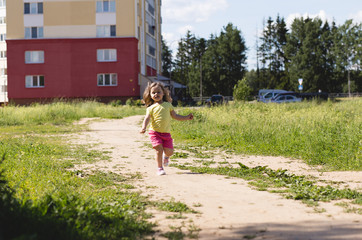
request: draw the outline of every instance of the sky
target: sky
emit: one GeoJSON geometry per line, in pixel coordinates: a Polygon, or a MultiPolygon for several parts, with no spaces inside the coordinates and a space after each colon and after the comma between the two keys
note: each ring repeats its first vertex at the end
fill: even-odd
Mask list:
{"type": "Polygon", "coordinates": [[[313,18],[318,17],[324,21],[330,22],[335,21],[337,25],[343,25],[347,19],[353,19],[354,23],[362,23],[362,0],[162,0],[162,6],[161,10],[162,20],[162,34],[167,44],[175,55],[177,51],[178,41],[185,36],[188,30],[197,37],[202,38],[209,39],[211,34],[218,35],[228,23],[232,23],[240,31],[245,40],[248,49],[247,56],[248,56],[247,65],[249,70],[256,68],[256,53],[255,49],[257,36],[262,32],[263,24],[270,16],[274,21],[277,16],[283,17],[287,24],[288,29],[295,17],[308,17],[313,18]]]}

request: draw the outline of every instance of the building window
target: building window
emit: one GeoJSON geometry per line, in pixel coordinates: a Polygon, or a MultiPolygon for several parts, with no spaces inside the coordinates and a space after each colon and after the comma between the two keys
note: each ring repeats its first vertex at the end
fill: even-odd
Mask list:
{"type": "Polygon", "coordinates": [[[117,86],[117,74],[115,73],[112,73],[108,74],[98,74],[97,77],[97,85],[100,86],[117,86]]]}
{"type": "Polygon", "coordinates": [[[157,63],[155,58],[148,55],[147,54],[146,61],[147,66],[149,66],[153,68],[153,69],[157,69],[157,63]]]}
{"type": "Polygon", "coordinates": [[[148,24],[148,33],[152,35],[153,36],[155,36],[155,26],[153,25],[148,24]]]}
{"type": "Polygon", "coordinates": [[[3,84],[1,87],[1,91],[4,93],[8,92],[7,91],[7,85],[4,86],[3,84]]]}
{"type": "Polygon", "coordinates": [[[0,24],[6,24],[6,17],[0,17],[0,24]]]}
{"type": "Polygon", "coordinates": [[[154,16],[155,12],[155,11],[154,7],[150,4],[148,2],[148,12],[154,16]]]}
{"type": "Polygon", "coordinates": [[[0,73],[0,74],[4,76],[7,75],[7,68],[1,68],[0,73]]]}
{"type": "Polygon", "coordinates": [[[44,63],[44,51],[26,51],[25,54],[25,62],[26,64],[37,63],[44,63]]]}
{"type": "Polygon", "coordinates": [[[115,1],[113,0],[105,0],[103,1],[97,1],[96,4],[96,11],[97,13],[110,12],[115,12],[116,8],[115,5],[115,1]]]}
{"type": "Polygon", "coordinates": [[[5,7],[6,5],[6,0],[0,0],[0,7],[5,7]]]}
{"type": "Polygon", "coordinates": [[[44,76],[38,75],[27,75],[25,79],[26,81],[26,88],[40,88],[44,87],[44,76]]]}
{"type": "Polygon", "coordinates": [[[153,56],[155,56],[156,50],[155,48],[149,45],[148,47],[149,49],[149,54],[153,56]]]}
{"type": "Polygon", "coordinates": [[[30,3],[24,3],[24,14],[43,14],[43,3],[41,2],[34,2],[30,3]]]}
{"type": "Polygon", "coordinates": [[[6,40],[6,34],[0,34],[0,41],[3,42],[6,40]]]}
{"type": "Polygon", "coordinates": [[[116,36],[116,26],[114,25],[105,25],[103,26],[97,26],[97,37],[112,37],[116,36]]]}
{"type": "Polygon", "coordinates": [[[97,61],[100,62],[113,62],[117,61],[117,53],[116,49],[97,49],[97,61]]]}
{"type": "Polygon", "coordinates": [[[43,27],[25,27],[25,39],[32,39],[43,38],[43,27]]]}
{"type": "Polygon", "coordinates": [[[6,58],[7,58],[7,52],[5,51],[0,51],[0,58],[3,58],[1,59],[6,58]]]}

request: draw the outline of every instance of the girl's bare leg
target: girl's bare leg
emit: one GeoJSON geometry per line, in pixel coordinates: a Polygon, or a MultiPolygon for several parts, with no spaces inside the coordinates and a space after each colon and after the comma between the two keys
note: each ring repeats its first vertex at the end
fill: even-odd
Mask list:
{"type": "Polygon", "coordinates": [[[158,168],[162,168],[162,160],[163,152],[164,150],[162,145],[159,145],[153,148],[156,150],[155,158],[157,162],[158,166],[158,168]]]}
{"type": "Polygon", "coordinates": [[[166,156],[169,157],[173,155],[174,150],[170,148],[164,148],[163,150],[166,156]]]}

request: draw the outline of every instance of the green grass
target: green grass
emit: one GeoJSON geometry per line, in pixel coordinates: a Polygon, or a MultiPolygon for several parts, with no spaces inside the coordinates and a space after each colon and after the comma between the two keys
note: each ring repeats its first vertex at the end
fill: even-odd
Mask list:
{"type": "Polygon", "coordinates": [[[149,215],[145,213],[146,206],[150,205],[149,201],[137,193],[126,191],[133,186],[128,181],[138,176],[124,176],[96,171],[89,173],[71,170],[74,165],[83,162],[91,163],[108,158],[105,152],[87,149],[90,146],[71,146],[63,135],[80,131],[82,127],[72,125],[74,121],[84,117],[119,118],[137,114],[144,114],[145,108],[125,106],[107,105],[94,102],[57,102],[51,104],[26,107],[8,106],[0,109],[0,155],[1,159],[0,170],[0,239],[131,239],[140,238],[152,232],[153,225],[148,221],[149,215]]]}
{"type": "Polygon", "coordinates": [[[35,104],[30,107],[8,106],[0,109],[0,126],[38,125],[47,124],[51,123],[56,125],[59,124],[70,123],[85,117],[122,118],[128,116],[141,114],[145,114],[145,108],[136,107],[125,105],[127,106],[121,106],[110,104],[104,104],[93,101],[76,101],[74,102],[55,102],[51,104],[47,104],[43,105],[39,104],[35,104]]]}
{"type": "Polygon", "coordinates": [[[169,200],[171,201],[161,202],[157,203],[156,205],[160,210],[165,211],[171,212],[186,213],[197,213],[196,211],[190,208],[185,204],[181,202],[177,201],[177,202],[173,199],[169,200]]]}
{"type": "MultiPolygon", "coordinates": [[[[75,164],[83,162],[93,163],[107,158],[106,152],[91,150],[86,146],[73,146],[68,144],[64,135],[83,130],[80,126],[73,125],[74,121],[87,117],[118,118],[145,113],[145,108],[101,104],[94,102],[56,102],[51,104],[26,107],[8,106],[0,109],[0,239],[136,239],[151,234],[153,225],[148,221],[149,215],[144,211],[148,207],[157,207],[162,210],[180,213],[195,211],[182,203],[174,201],[152,203],[139,194],[128,190],[133,188],[131,180],[143,177],[136,173],[131,176],[124,176],[112,173],[71,171],[75,164]]],[[[227,151],[250,154],[279,155],[304,159],[307,163],[324,165],[326,169],[341,170],[361,170],[362,129],[361,122],[361,98],[348,101],[338,102],[287,104],[276,105],[270,104],[237,104],[206,109],[194,110],[195,120],[184,122],[173,121],[173,136],[178,140],[182,139],[196,149],[221,148],[227,151]]],[[[361,204],[362,200],[359,193],[348,189],[340,190],[330,187],[321,187],[302,177],[294,176],[261,168],[245,170],[243,166],[235,170],[229,167],[210,168],[211,160],[198,170],[206,173],[232,176],[238,174],[254,182],[259,189],[268,190],[268,185],[279,187],[291,198],[318,201],[342,198],[353,199],[354,204],[361,204]]],[[[213,154],[195,150],[200,158],[211,158],[213,154]]],[[[177,153],[178,158],[188,157],[188,153],[177,153]]],[[[190,170],[193,166],[181,166],[190,170]]]]}
{"type": "Polygon", "coordinates": [[[0,138],[0,155],[3,159],[1,166],[2,172],[1,176],[2,180],[0,184],[3,191],[0,206],[1,237],[5,239],[120,239],[134,239],[152,232],[152,224],[148,222],[148,216],[144,211],[149,202],[138,194],[123,191],[123,186],[118,184],[128,181],[126,177],[111,173],[95,172],[81,177],[79,172],[68,171],[71,166],[82,161],[95,160],[101,153],[89,157],[89,153],[83,148],[75,149],[54,137],[45,138],[30,136],[14,136],[10,138],[0,138]]]}
{"type": "Polygon", "coordinates": [[[129,190],[135,188],[132,184],[135,179],[142,179],[142,174],[138,173],[122,175],[111,172],[78,170],[73,169],[76,164],[85,163],[94,163],[100,160],[109,159],[109,151],[92,150],[90,145],[70,145],[66,134],[82,132],[85,126],[73,125],[74,121],[85,117],[118,118],[134,115],[145,114],[145,108],[112,104],[107,105],[92,101],[90,102],[57,102],[45,105],[36,104],[28,107],[8,106],[0,109],[0,239],[140,239],[147,238],[153,231],[154,224],[150,222],[150,214],[146,213],[146,208],[157,208],[163,211],[182,213],[193,213],[194,211],[185,204],[173,200],[165,202],[161,201],[152,202],[138,192],[129,190]]]}
{"type": "Polygon", "coordinates": [[[323,201],[328,201],[342,199],[354,200],[353,203],[357,204],[361,204],[362,200],[362,193],[355,190],[347,189],[339,189],[329,185],[325,186],[319,186],[316,181],[309,180],[305,177],[288,173],[287,170],[273,170],[265,166],[261,166],[250,168],[241,163],[238,163],[239,167],[226,167],[222,166],[216,167],[203,166],[199,167],[177,164],[172,164],[170,165],[183,170],[190,170],[195,173],[212,174],[241,178],[250,181],[249,183],[253,186],[257,187],[258,190],[265,191],[272,189],[271,192],[278,192],[273,188],[279,188],[283,190],[279,192],[283,194],[288,198],[305,201],[304,202],[310,201],[314,202],[323,201]]]}
{"type": "Polygon", "coordinates": [[[173,121],[173,136],[176,141],[182,141],[186,144],[206,148],[219,148],[237,153],[246,154],[282,156],[301,159],[312,165],[323,165],[325,170],[362,170],[362,99],[358,98],[347,101],[335,102],[307,102],[287,104],[241,103],[236,103],[212,108],[190,109],[184,110],[185,114],[192,111],[195,117],[193,121],[181,122],[173,121]]]}

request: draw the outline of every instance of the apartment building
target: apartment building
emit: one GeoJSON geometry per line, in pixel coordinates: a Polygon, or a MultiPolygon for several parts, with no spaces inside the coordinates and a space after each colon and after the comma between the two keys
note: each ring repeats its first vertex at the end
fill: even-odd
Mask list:
{"type": "Polygon", "coordinates": [[[0,0],[0,105],[2,105],[8,102],[7,85],[7,62],[6,39],[6,0],[0,0]]]}
{"type": "Polygon", "coordinates": [[[28,104],[32,102],[47,101],[57,98],[94,98],[106,102],[118,99],[123,101],[129,98],[139,98],[150,77],[158,75],[161,70],[161,0],[9,0],[6,7],[7,23],[7,41],[8,95],[9,101],[18,104],[28,104]]]}

